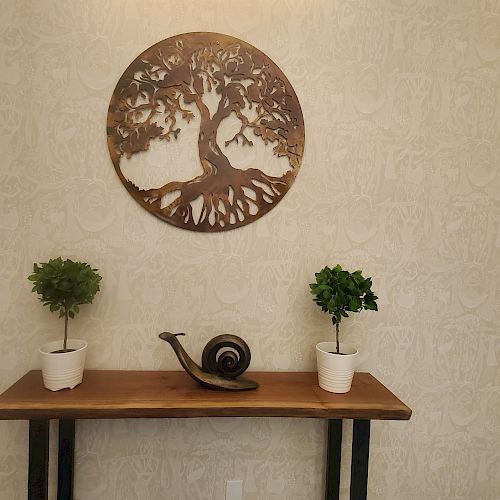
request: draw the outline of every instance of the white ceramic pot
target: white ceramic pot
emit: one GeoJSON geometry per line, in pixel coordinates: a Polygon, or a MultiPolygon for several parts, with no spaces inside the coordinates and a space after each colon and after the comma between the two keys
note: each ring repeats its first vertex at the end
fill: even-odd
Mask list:
{"type": "Polygon", "coordinates": [[[318,376],[318,382],[320,387],[327,391],[335,393],[345,393],[350,391],[355,368],[355,363],[358,353],[357,349],[352,345],[340,343],[340,352],[344,354],[336,354],[336,342],[321,342],[316,345],[318,376]]]}
{"type": "Polygon", "coordinates": [[[66,388],[72,389],[82,382],[87,346],[85,341],[77,339],[68,339],[67,344],[67,349],[74,349],[74,351],[65,353],[52,353],[63,348],[62,340],[46,343],[39,350],[41,360],[43,381],[46,388],[52,391],[57,391],[66,388]]]}

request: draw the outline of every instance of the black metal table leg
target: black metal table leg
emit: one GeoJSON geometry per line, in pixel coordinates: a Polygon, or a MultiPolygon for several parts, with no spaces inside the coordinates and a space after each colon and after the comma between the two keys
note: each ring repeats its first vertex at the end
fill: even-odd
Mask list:
{"type": "Polygon", "coordinates": [[[353,427],[352,455],[351,470],[350,500],[366,500],[367,496],[368,468],[369,452],[370,430],[370,420],[354,420],[353,427]]]}
{"type": "Polygon", "coordinates": [[[74,460],[75,436],[75,420],[59,420],[59,427],[58,462],[58,477],[57,500],[73,500],[74,460]]]}
{"type": "Polygon", "coordinates": [[[341,455],[342,433],[342,419],[328,419],[328,425],[327,448],[326,477],[326,487],[325,500],[339,500],[340,494],[340,477],[341,455]]]}
{"type": "Polygon", "coordinates": [[[48,500],[48,475],[49,453],[49,420],[29,420],[29,454],[28,477],[28,500],[48,500]]]}

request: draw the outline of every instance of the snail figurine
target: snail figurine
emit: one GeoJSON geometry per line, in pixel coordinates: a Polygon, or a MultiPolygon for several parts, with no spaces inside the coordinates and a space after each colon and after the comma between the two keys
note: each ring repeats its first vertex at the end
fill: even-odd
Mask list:
{"type": "Polygon", "coordinates": [[[249,366],[251,357],[250,350],[245,341],[236,335],[225,334],[217,336],[210,340],[205,347],[202,354],[202,367],[195,363],[186,352],[180,343],[177,337],[186,335],[182,333],[162,332],[159,337],[171,345],[182,366],[191,377],[204,387],[217,390],[232,390],[239,391],[255,389],[260,386],[257,382],[244,378],[238,378],[249,366]]]}

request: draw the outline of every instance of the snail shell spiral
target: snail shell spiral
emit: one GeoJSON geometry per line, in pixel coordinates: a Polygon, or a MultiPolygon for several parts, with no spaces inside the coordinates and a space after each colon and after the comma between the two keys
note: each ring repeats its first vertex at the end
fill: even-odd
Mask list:
{"type": "Polygon", "coordinates": [[[235,335],[225,334],[214,337],[208,342],[203,351],[202,356],[202,367],[203,371],[219,375],[226,378],[235,378],[242,374],[248,367],[250,363],[251,357],[250,349],[244,340],[235,335]]]}

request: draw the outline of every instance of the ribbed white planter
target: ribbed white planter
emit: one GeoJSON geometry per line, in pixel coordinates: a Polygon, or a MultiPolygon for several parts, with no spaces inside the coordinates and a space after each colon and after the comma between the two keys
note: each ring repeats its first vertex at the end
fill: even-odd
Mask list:
{"type": "Polygon", "coordinates": [[[344,354],[336,354],[336,342],[322,342],[316,345],[318,376],[318,383],[321,388],[327,391],[335,393],[345,393],[350,391],[355,368],[355,364],[358,353],[357,349],[352,345],[340,343],[340,352],[344,354]]]}
{"type": "Polygon", "coordinates": [[[63,348],[62,340],[46,343],[39,350],[42,367],[42,374],[45,387],[52,391],[57,391],[66,388],[72,389],[82,382],[84,369],[87,346],[85,341],[77,339],[68,339],[67,344],[67,349],[75,349],[74,351],[65,353],[54,353],[52,352],[63,348]]]}

